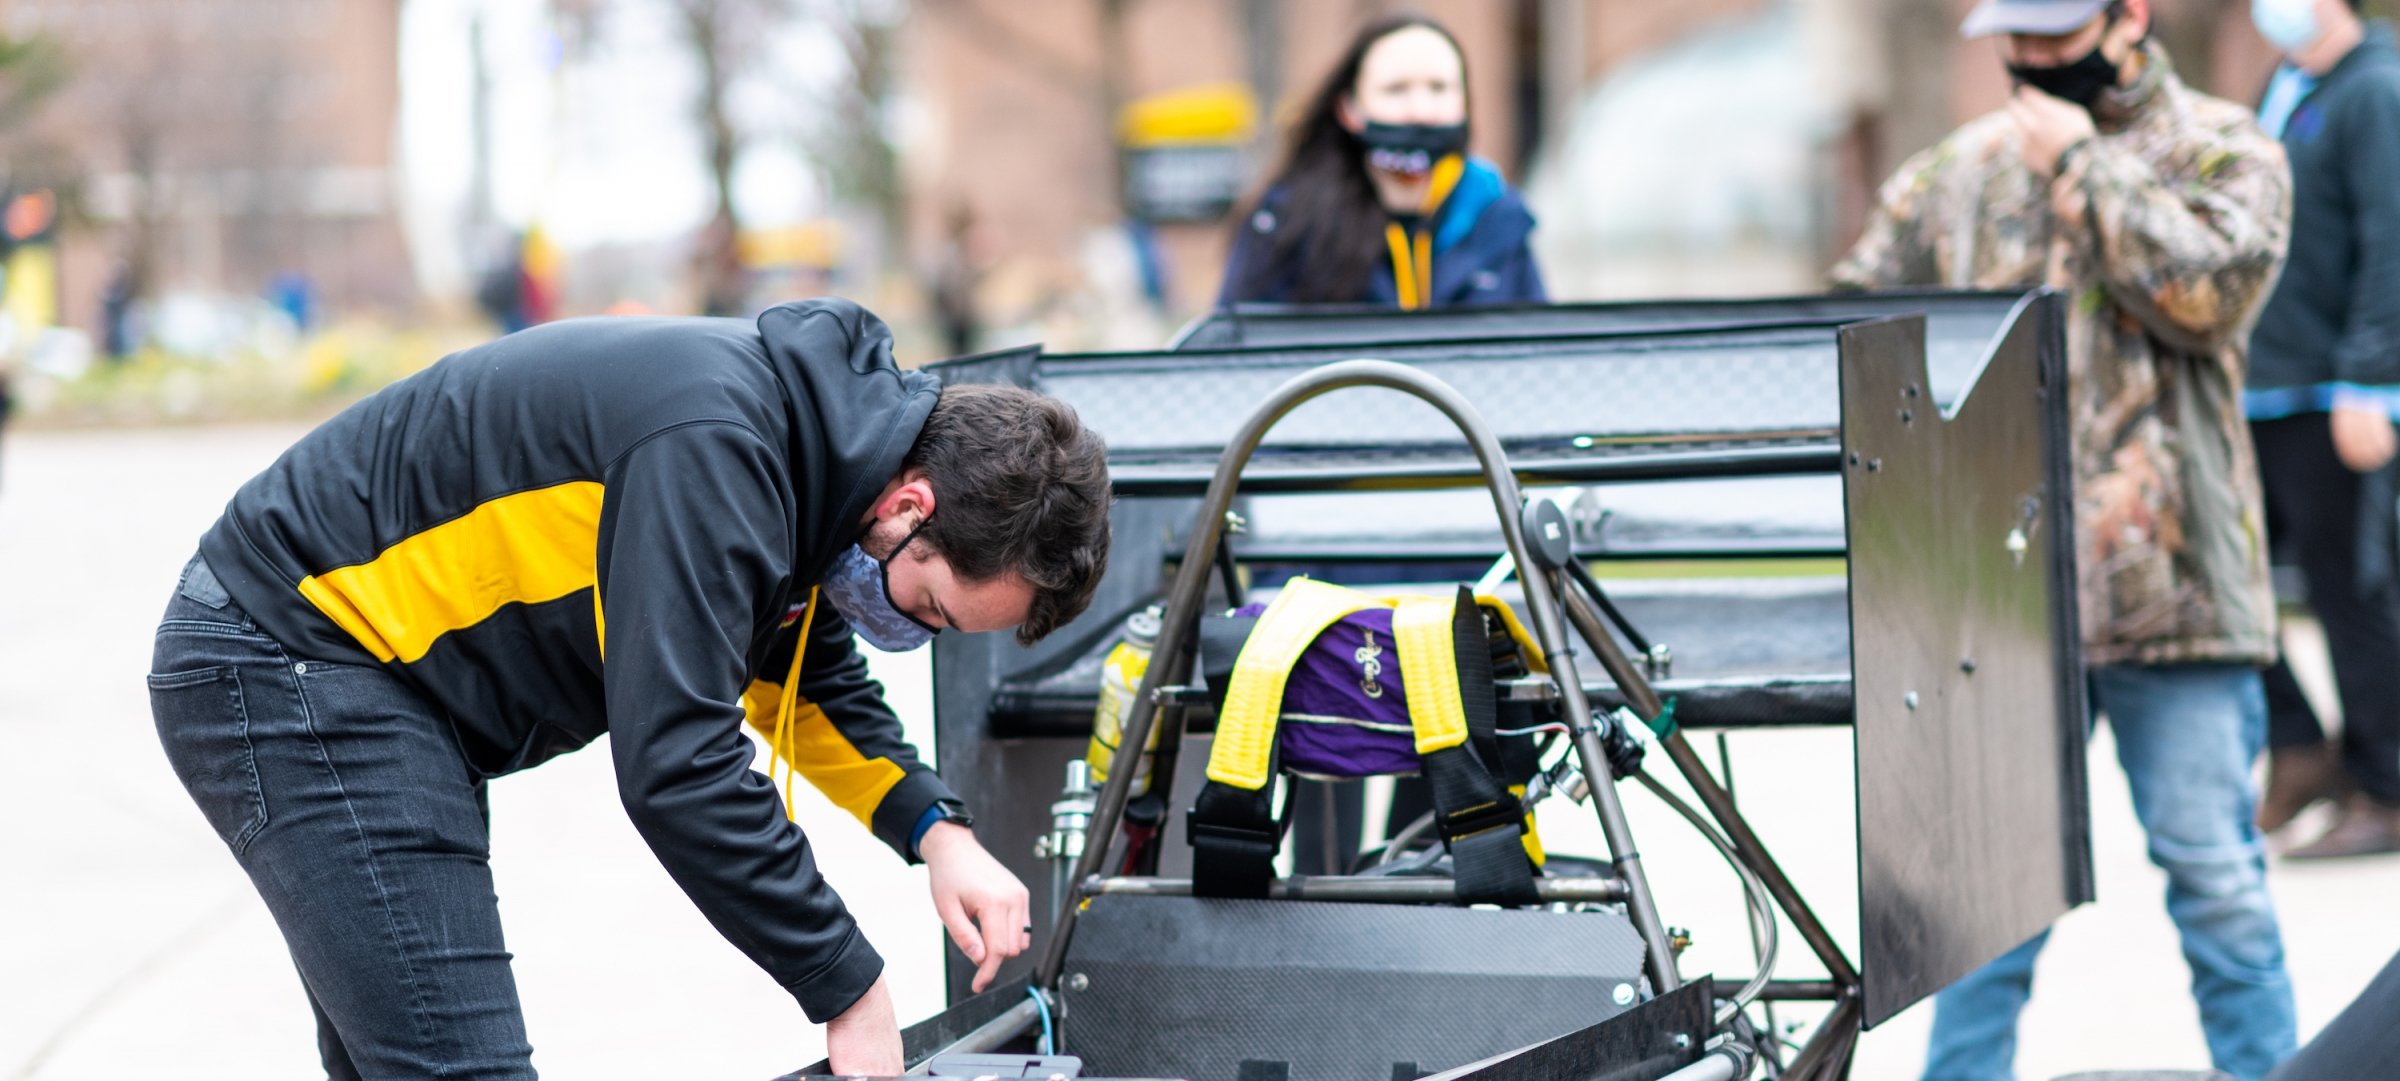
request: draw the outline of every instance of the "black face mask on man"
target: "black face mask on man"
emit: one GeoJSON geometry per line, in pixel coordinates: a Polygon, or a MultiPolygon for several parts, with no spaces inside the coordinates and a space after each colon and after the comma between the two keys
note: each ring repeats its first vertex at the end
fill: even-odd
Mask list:
{"type": "Polygon", "coordinates": [[[2121,76],[2120,67],[2103,56],[2100,46],[2096,45],[2091,51],[2073,62],[2054,66],[2029,66],[2010,63],[2005,66],[2016,81],[2050,95],[2089,109],[2103,92],[2117,84],[2121,76]]]}
{"type": "Polygon", "coordinates": [[[1394,124],[1368,120],[1358,137],[1368,150],[1368,164],[1380,170],[1410,176],[1426,175],[1443,158],[1464,148],[1468,139],[1466,123],[1446,125],[1394,124]]]}

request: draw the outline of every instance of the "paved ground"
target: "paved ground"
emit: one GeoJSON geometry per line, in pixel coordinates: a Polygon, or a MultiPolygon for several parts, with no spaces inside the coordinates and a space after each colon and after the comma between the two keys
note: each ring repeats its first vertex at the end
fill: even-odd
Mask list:
{"type": "MultiPolygon", "coordinates": [[[[0,793],[0,1081],[166,1075],[190,1078],[302,1078],[316,1073],[307,1010],[270,920],[163,762],[150,726],[142,684],[150,627],[191,544],[235,486],[299,434],[293,427],[258,427],[126,433],[13,434],[0,463],[0,793]]],[[[819,1056],[822,1042],[786,996],[703,923],[642,848],[617,807],[604,755],[586,752],[494,785],[494,865],[539,1066],[558,1078],[766,1078],[819,1056]]],[[[2020,1074],[2031,1081],[2081,1069],[2205,1063],[2172,932],[2156,901],[2164,881],[2147,865],[2105,734],[2093,750],[2101,903],[2068,916],[2053,941],[2024,1031],[2020,1074]]],[[[1835,926],[1854,925],[1854,840],[1848,804],[1811,795],[1828,778],[1847,779],[1846,734],[1745,734],[1733,743],[1742,793],[1766,836],[1835,926]]],[[[2277,867],[2276,878],[2306,1031],[2323,1024],[2400,945],[2400,859],[2333,867],[2277,867]]],[[[893,966],[900,1013],[913,1019],[937,1008],[937,934],[922,879],[813,794],[801,809],[839,886],[893,966]]],[[[1634,821],[1669,918],[1701,936],[1687,970],[1750,971],[1732,879],[1655,804],[1634,796],[1634,821]]],[[[1928,1019],[1922,1006],[1865,1038],[1859,1078],[1912,1078],[1928,1019]]],[[[877,664],[913,726],[928,729],[930,697],[921,657],[877,664]]],[[[1548,808],[1545,829],[1558,850],[1597,852],[1596,830],[1570,809],[1548,808]]]]}

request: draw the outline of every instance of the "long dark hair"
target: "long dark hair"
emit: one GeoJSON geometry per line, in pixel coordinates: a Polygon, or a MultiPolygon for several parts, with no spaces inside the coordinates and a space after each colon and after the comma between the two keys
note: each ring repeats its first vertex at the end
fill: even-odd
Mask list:
{"type": "MultiPolygon", "coordinates": [[[[1360,141],[1340,124],[1336,106],[1343,96],[1354,92],[1365,54],[1381,39],[1402,30],[1423,26],[1442,36],[1460,58],[1462,94],[1466,85],[1466,57],[1453,35],[1439,23],[1423,15],[1403,14],[1381,18],[1361,28],[1315,93],[1291,133],[1283,162],[1267,187],[1282,192],[1274,229],[1263,236],[1269,247],[1267,258],[1250,261],[1248,280],[1238,283],[1238,295],[1256,295],[1289,274],[1295,286],[1290,298],[1299,302],[1344,302],[1358,299],[1384,250],[1383,227],[1389,218],[1367,173],[1360,141]]],[[[1267,201],[1263,191],[1235,221],[1236,241],[1267,201]]]]}

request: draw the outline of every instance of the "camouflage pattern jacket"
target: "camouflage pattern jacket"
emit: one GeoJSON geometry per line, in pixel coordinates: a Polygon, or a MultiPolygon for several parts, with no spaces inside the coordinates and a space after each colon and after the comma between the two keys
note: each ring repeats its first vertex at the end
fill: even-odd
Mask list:
{"type": "Polygon", "coordinates": [[[2267,663],[2276,653],[2275,616],[2267,573],[2259,480],[2242,408],[2248,332],[2281,267],[2290,216],[2289,174],[2282,151],[2239,106],[2192,91],[2176,77],[2163,51],[2151,43],[2135,82],[2106,92],[2092,108],[2099,134],[2068,153],[2054,183],[2023,164],[2016,125],[2004,111],[1978,118],[1905,163],[1880,192],[1880,206],[1852,253],[1832,271],[1837,285],[1855,288],[1926,285],[1985,288],[2054,287],[2066,295],[2080,612],[2088,664],[2267,663]]]}

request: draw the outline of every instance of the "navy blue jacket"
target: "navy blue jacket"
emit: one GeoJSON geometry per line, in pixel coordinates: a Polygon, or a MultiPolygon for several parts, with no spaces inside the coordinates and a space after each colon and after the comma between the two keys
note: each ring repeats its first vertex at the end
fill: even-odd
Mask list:
{"type": "MultiPolygon", "coordinates": [[[[1434,232],[1431,307],[1546,302],[1547,295],[1528,241],[1535,221],[1519,195],[1487,161],[1470,158],[1458,183],[1435,212],[1429,226],[1434,232]]],[[[1273,256],[1272,233],[1302,224],[1280,220],[1285,191],[1271,188],[1239,236],[1227,264],[1219,299],[1220,307],[1245,302],[1290,303],[1296,295],[1299,267],[1262,272],[1261,262],[1273,256]]],[[[1345,300],[1398,307],[1399,301],[1391,257],[1385,253],[1362,295],[1345,300]]]]}
{"type": "Polygon", "coordinates": [[[2293,211],[2288,258],[2274,293],[2262,310],[2252,338],[2248,378],[2253,418],[2326,409],[2335,391],[2346,390],[2400,400],[2400,60],[2389,27],[2372,23],[2365,39],[2321,78],[2292,114],[2281,137],[2293,172],[2293,211]]]}

